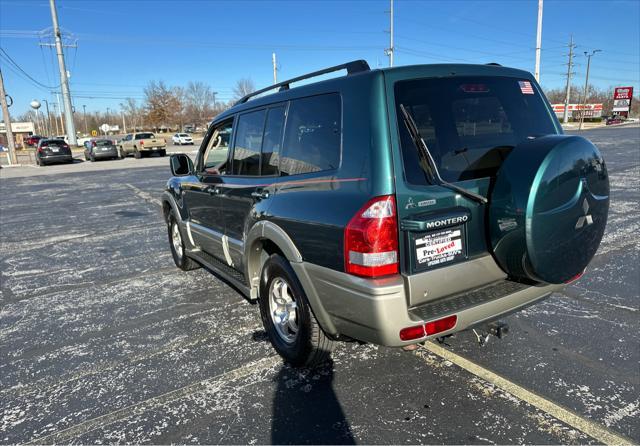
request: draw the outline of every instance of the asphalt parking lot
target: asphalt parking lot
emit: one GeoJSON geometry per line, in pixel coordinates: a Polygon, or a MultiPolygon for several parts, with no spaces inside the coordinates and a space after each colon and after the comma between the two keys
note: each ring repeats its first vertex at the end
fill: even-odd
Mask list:
{"type": "Polygon", "coordinates": [[[612,198],[609,221],[601,248],[584,277],[561,293],[508,319],[510,335],[480,348],[470,332],[457,335],[441,348],[433,344],[412,352],[355,343],[339,345],[331,363],[316,371],[297,371],[283,365],[266,340],[256,306],[241,298],[233,289],[203,269],[185,273],[174,267],[158,202],[169,172],[167,158],[132,159],[46,167],[0,169],[0,443],[326,443],[584,444],[640,441],[639,243],[640,127],[594,129],[582,133],[600,146],[609,167],[612,198]]]}

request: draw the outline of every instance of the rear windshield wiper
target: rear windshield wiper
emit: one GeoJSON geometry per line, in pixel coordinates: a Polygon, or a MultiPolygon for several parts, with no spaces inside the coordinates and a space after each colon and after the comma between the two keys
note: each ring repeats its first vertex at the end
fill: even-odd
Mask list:
{"type": "Polygon", "coordinates": [[[432,184],[444,187],[459,193],[479,203],[485,204],[489,201],[485,197],[463,188],[447,182],[441,177],[436,164],[411,115],[403,104],[399,104],[403,116],[403,120],[419,154],[420,165],[427,175],[429,180],[432,184]]]}

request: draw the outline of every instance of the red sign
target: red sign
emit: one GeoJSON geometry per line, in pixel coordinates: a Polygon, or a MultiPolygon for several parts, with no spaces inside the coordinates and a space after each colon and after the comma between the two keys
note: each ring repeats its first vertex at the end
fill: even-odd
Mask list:
{"type": "Polygon", "coordinates": [[[631,86],[629,87],[616,87],[614,91],[614,100],[623,99],[631,99],[633,95],[633,87],[631,86]]]}

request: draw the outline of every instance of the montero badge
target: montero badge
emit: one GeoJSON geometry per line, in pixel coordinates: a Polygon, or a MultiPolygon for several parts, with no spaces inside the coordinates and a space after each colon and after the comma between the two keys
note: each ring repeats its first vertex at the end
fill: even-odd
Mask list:
{"type": "Polygon", "coordinates": [[[448,209],[419,214],[401,220],[401,229],[409,231],[427,231],[461,225],[466,223],[471,220],[471,214],[468,209],[461,207],[457,207],[448,209]]]}

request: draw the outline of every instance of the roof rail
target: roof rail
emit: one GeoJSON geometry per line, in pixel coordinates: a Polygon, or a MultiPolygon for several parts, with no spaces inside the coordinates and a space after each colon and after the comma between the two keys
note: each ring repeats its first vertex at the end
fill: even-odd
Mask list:
{"type": "Polygon", "coordinates": [[[329,73],[341,70],[346,68],[348,75],[349,75],[361,72],[365,72],[370,70],[368,63],[364,60],[356,60],[350,62],[313,72],[275,84],[248,94],[243,97],[236,102],[236,105],[247,102],[250,98],[274,89],[280,88],[280,91],[288,90],[290,88],[290,84],[296,82],[329,73]]]}
{"type": "Polygon", "coordinates": [[[497,66],[501,67],[502,65],[498,63],[494,62],[489,62],[491,63],[487,63],[484,65],[493,66],[497,66]]]}

